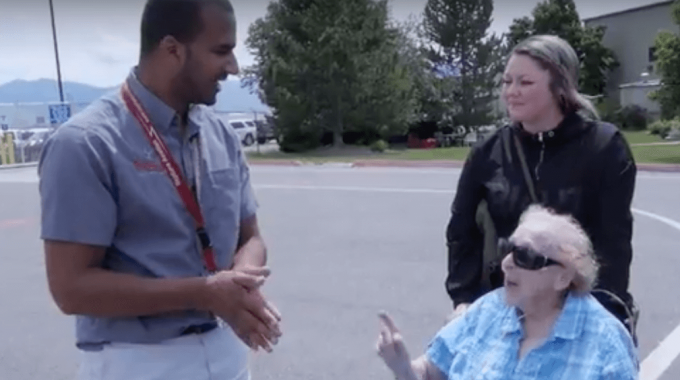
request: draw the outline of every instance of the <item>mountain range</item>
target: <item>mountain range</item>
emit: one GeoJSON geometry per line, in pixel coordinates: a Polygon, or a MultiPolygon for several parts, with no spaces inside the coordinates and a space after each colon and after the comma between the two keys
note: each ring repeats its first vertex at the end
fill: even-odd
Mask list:
{"type": "MultiPolygon", "coordinates": [[[[0,85],[0,103],[59,102],[59,93],[57,81],[50,79],[40,79],[31,81],[21,80],[16,80],[0,85]]],[[[256,94],[251,93],[249,88],[242,88],[240,80],[227,80],[222,83],[222,89],[218,95],[214,110],[226,112],[268,112],[269,108],[261,102],[256,94]]],[[[64,101],[76,103],[89,103],[107,93],[116,89],[117,87],[102,88],[75,82],[63,82],[64,101]]]]}

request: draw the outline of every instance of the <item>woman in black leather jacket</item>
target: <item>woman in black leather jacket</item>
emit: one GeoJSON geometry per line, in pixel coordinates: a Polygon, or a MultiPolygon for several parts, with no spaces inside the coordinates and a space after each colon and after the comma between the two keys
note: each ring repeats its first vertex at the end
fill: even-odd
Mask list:
{"type": "Polygon", "coordinates": [[[446,289],[454,304],[455,313],[463,312],[469,304],[488,291],[503,285],[503,275],[495,261],[484,269],[483,253],[485,241],[484,230],[477,222],[479,202],[486,203],[495,231],[493,238],[506,237],[516,228],[520,215],[534,200],[559,212],[573,215],[584,228],[591,238],[601,269],[596,288],[607,291],[593,293],[607,309],[625,323],[634,303],[628,291],[629,273],[632,257],[632,223],[631,204],[635,187],[636,167],[627,142],[615,126],[597,120],[597,113],[591,103],[577,92],[579,59],[569,44],[556,36],[534,36],[520,43],[510,56],[503,77],[503,96],[512,124],[506,126],[472,150],[463,168],[446,233],[449,263],[446,289]],[[595,115],[592,120],[583,114],[595,115]],[[528,170],[523,170],[523,159],[528,170]]]}

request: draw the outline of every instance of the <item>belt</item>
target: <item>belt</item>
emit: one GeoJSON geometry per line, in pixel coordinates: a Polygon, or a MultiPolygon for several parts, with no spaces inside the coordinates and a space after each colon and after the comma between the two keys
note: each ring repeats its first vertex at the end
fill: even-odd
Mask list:
{"type": "Polygon", "coordinates": [[[183,330],[180,335],[181,336],[189,335],[194,334],[201,334],[206,333],[215,329],[218,325],[217,323],[211,322],[212,323],[208,323],[197,325],[192,325],[183,330]]]}

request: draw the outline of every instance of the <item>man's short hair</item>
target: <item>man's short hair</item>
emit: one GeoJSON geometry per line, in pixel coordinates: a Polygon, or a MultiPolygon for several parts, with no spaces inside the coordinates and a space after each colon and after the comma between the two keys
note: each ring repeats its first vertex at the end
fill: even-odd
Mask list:
{"type": "Polygon", "coordinates": [[[141,23],[141,55],[145,56],[154,51],[165,36],[171,36],[182,43],[188,43],[194,40],[202,31],[203,27],[201,11],[204,6],[211,5],[216,5],[233,14],[233,8],[229,0],[148,0],[145,6],[141,23]]]}

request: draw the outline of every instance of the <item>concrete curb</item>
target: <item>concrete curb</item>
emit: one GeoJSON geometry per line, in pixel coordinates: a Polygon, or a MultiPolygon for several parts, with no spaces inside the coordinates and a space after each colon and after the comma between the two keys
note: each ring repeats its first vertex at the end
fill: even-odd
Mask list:
{"type": "Polygon", "coordinates": [[[462,168],[464,164],[464,161],[445,160],[360,160],[354,162],[352,166],[355,167],[391,167],[414,168],[462,168]]]}
{"type": "Polygon", "coordinates": [[[5,170],[23,168],[33,167],[37,167],[38,163],[39,162],[32,162],[30,163],[14,164],[4,165],[0,165],[0,170],[5,170]]]}
{"type": "MultiPolygon", "coordinates": [[[[333,166],[356,167],[384,167],[407,168],[462,168],[465,161],[441,160],[359,160],[352,162],[331,161],[320,164],[308,164],[300,161],[292,160],[283,160],[279,159],[263,160],[250,160],[249,164],[255,166],[286,166],[290,167],[307,166],[333,166]]],[[[652,172],[680,173],[680,164],[650,164],[638,163],[637,167],[639,171],[652,172]]],[[[4,165],[0,165],[0,170],[4,170],[24,168],[37,167],[38,163],[35,162],[31,163],[4,165]]]]}
{"type": "MultiPolygon", "coordinates": [[[[322,164],[308,164],[298,161],[272,159],[274,160],[250,160],[248,164],[256,166],[329,166],[344,164],[343,166],[358,167],[383,167],[406,168],[462,168],[465,161],[441,160],[382,160],[378,159],[362,160],[358,160],[351,163],[341,162],[329,162],[322,164]]],[[[636,165],[639,171],[650,172],[680,173],[680,164],[646,164],[640,163],[636,165]]]]}
{"type": "Polygon", "coordinates": [[[670,141],[666,142],[662,142],[644,143],[640,143],[630,144],[631,147],[642,146],[669,146],[680,145],[680,141],[670,141]]]}
{"type": "Polygon", "coordinates": [[[680,173],[680,164],[646,164],[638,163],[637,167],[639,171],[652,172],[673,172],[680,173]]]}
{"type": "Polygon", "coordinates": [[[253,166],[302,166],[303,164],[302,162],[293,160],[271,159],[248,159],[248,165],[253,166]]]}

